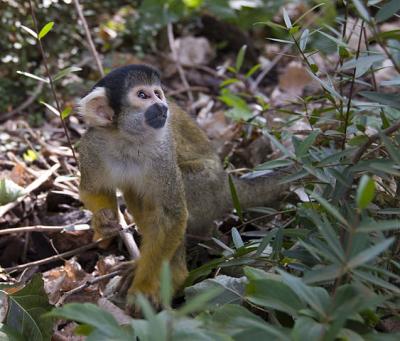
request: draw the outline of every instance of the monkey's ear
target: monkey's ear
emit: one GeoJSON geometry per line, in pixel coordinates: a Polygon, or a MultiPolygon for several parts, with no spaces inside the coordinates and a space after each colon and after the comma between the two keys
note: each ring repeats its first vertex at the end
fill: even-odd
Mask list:
{"type": "Polygon", "coordinates": [[[79,101],[78,105],[78,109],[79,113],[83,118],[89,126],[106,126],[112,123],[114,113],[113,109],[109,105],[105,87],[96,88],[86,96],[79,101]]]}

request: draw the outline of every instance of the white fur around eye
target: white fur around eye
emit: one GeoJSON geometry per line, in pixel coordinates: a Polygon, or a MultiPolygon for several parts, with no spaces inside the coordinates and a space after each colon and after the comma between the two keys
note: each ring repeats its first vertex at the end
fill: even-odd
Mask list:
{"type": "Polygon", "coordinates": [[[85,121],[89,126],[105,126],[111,123],[114,113],[111,107],[109,106],[105,88],[103,87],[96,88],[86,96],[78,102],[78,111],[85,121]]]}

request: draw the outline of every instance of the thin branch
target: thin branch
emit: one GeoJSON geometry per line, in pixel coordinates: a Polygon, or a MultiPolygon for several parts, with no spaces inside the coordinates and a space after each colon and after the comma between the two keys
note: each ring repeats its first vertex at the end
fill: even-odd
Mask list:
{"type": "MultiPolygon", "coordinates": [[[[351,105],[353,95],[353,91],[355,82],[355,78],[357,69],[358,68],[354,67],[350,86],[349,95],[346,112],[345,116],[344,129],[344,134],[342,144],[342,150],[343,148],[344,150],[347,139],[347,131],[349,122],[349,118],[351,105]]],[[[362,21],[361,26],[356,55],[355,59],[357,63],[357,61],[359,57],[363,33],[364,21],[362,21]]]]}
{"type": "Polygon", "coordinates": [[[65,293],[58,301],[55,305],[58,306],[62,305],[68,297],[81,291],[85,289],[91,285],[95,284],[104,280],[109,279],[121,274],[124,270],[117,270],[110,273],[104,275],[98,276],[86,281],[82,284],[66,292],[65,293]]]}
{"type": "Polygon", "coordinates": [[[25,199],[30,193],[38,188],[49,179],[54,172],[60,167],[60,164],[55,164],[49,169],[45,171],[36,179],[23,190],[23,194],[20,196],[14,201],[10,203],[0,206],[0,218],[4,215],[9,211],[15,207],[25,199]]]}
{"type": "MultiPolygon", "coordinates": [[[[66,124],[64,120],[61,116],[62,111],[55,90],[54,82],[49,71],[47,58],[43,47],[41,39],[37,38],[37,40],[43,60],[43,62],[46,72],[47,77],[49,80],[51,91],[56,104],[56,108],[60,114],[60,119],[70,148],[73,156],[75,160],[76,164],[79,164],[70,138],[66,124]]],[[[32,1],[29,0],[29,5],[34,25],[34,30],[38,37],[39,32],[39,29],[34,9],[32,5],[32,1]]]]}
{"type": "Polygon", "coordinates": [[[173,30],[172,23],[167,24],[167,29],[168,39],[173,58],[176,63],[179,75],[184,86],[187,91],[189,100],[190,107],[191,109],[194,101],[193,95],[190,89],[190,86],[188,82],[184,71],[178,56],[177,49],[176,51],[175,44],[173,30]]]}
{"type": "MultiPolygon", "coordinates": [[[[103,238],[96,241],[81,247],[59,254],[39,260],[7,268],[3,269],[7,272],[20,271],[30,267],[37,266],[50,263],[67,257],[73,256],[93,248],[95,247],[108,238],[103,238]]],[[[116,235],[115,233],[114,236],[116,235]]]]}
{"type": "MultiPolygon", "coordinates": [[[[380,134],[376,132],[376,134],[370,136],[366,142],[358,149],[357,153],[353,156],[352,160],[352,164],[356,164],[361,158],[364,153],[368,148],[369,146],[380,138],[380,134]]],[[[381,132],[385,135],[390,135],[400,129],[400,120],[381,132]]]]}
{"type": "Polygon", "coordinates": [[[90,49],[91,52],[95,61],[100,74],[101,74],[101,77],[104,77],[104,70],[98,54],[92,39],[88,25],[83,13],[82,6],[79,2],[79,0],[74,0],[75,7],[84,29],[86,38],[88,42],[90,49]]]}
{"type": "Polygon", "coordinates": [[[39,82],[37,87],[33,90],[32,94],[22,103],[16,108],[13,110],[9,112],[3,113],[0,114],[0,123],[4,122],[16,114],[19,113],[31,105],[37,98],[41,93],[43,88],[44,84],[43,82],[39,82]]]}
{"type": "Polygon", "coordinates": [[[77,225],[52,226],[38,225],[13,228],[4,229],[0,230],[0,235],[3,235],[15,233],[39,232],[61,232],[69,229],[70,230],[79,230],[88,229],[91,227],[87,224],[79,224],[80,228],[74,228],[79,225],[77,225]]]}

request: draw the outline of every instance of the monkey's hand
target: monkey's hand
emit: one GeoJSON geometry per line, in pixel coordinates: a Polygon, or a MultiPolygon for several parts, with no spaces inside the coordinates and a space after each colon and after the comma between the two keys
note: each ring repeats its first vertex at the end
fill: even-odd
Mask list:
{"type": "Polygon", "coordinates": [[[118,222],[118,217],[116,212],[111,209],[107,208],[103,208],[93,214],[92,219],[92,227],[94,230],[94,234],[93,239],[98,240],[102,238],[110,238],[105,240],[99,244],[100,248],[104,248],[104,249],[108,247],[111,241],[111,237],[114,237],[121,228],[120,224],[118,222]]]}
{"type": "MultiPolygon", "coordinates": [[[[102,238],[110,237],[116,230],[120,229],[118,222],[118,211],[115,193],[107,192],[94,192],[85,190],[81,188],[80,191],[80,198],[86,208],[90,210],[93,214],[92,219],[92,227],[94,230],[93,240],[96,241],[102,238]]],[[[107,248],[111,242],[111,238],[100,243],[100,248],[107,248]]]]}

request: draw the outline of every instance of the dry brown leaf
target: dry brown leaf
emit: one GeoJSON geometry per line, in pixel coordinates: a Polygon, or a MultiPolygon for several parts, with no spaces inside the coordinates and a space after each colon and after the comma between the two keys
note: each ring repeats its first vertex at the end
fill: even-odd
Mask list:
{"type": "Polygon", "coordinates": [[[312,79],[306,70],[306,69],[300,62],[292,61],[285,69],[283,73],[279,77],[279,86],[282,91],[290,95],[294,96],[298,96],[302,95],[303,91],[306,86],[312,82],[312,79]]]}

